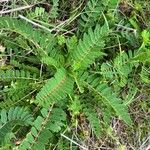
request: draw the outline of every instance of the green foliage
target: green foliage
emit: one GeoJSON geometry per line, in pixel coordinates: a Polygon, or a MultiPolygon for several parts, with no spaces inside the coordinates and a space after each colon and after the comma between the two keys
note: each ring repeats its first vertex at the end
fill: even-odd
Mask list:
{"type": "Polygon", "coordinates": [[[27,100],[30,96],[30,92],[32,93],[31,91],[33,90],[31,86],[32,86],[32,83],[29,81],[24,82],[24,80],[20,80],[14,83],[12,82],[11,86],[10,87],[6,87],[3,89],[2,98],[4,100],[0,101],[0,108],[8,108],[12,106],[16,106],[22,103],[23,100],[27,100]]]}
{"type": "Polygon", "coordinates": [[[49,66],[54,66],[57,70],[57,68],[61,67],[61,64],[54,59],[55,58],[49,57],[43,57],[42,60],[43,63],[49,66]]]}
{"type": "Polygon", "coordinates": [[[101,129],[102,131],[99,118],[97,113],[92,109],[94,107],[92,105],[88,104],[84,104],[82,105],[83,109],[83,112],[87,118],[87,119],[89,122],[93,131],[94,131],[94,134],[98,137],[100,137],[101,133],[101,129]]]}
{"type": "Polygon", "coordinates": [[[148,68],[143,66],[140,76],[141,76],[141,80],[145,83],[149,84],[150,82],[150,69],[148,68]]]}
{"type": "Polygon", "coordinates": [[[89,28],[94,26],[101,18],[102,17],[102,13],[107,10],[107,6],[108,7],[112,9],[114,9],[116,6],[118,2],[118,0],[90,0],[87,2],[87,6],[86,4],[84,11],[81,15],[81,19],[79,21],[80,26],[82,27],[81,30],[81,31],[83,30],[84,31],[89,28]]]}
{"type": "Polygon", "coordinates": [[[35,67],[34,67],[20,63],[19,62],[15,60],[11,60],[10,62],[10,66],[11,65],[18,68],[19,69],[27,70],[28,71],[34,74],[39,74],[39,70],[35,67]]]}
{"type": "Polygon", "coordinates": [[[22,142],[20,146],[20,150],[25,150],[29,149],[34,150],[38,150],[45,149],[45,146],[53,136],[53,134],[54,134],[58,133],[65,124],[64,123],[65,119],[66,121],[66,116],[65,112],[61,109],[60,108],[48,109],[43,108],[41,111],[42,116],[38,116],[34,122],[30,132],[28,133],[26,137],[22,142]]]}
{"type": "Polygon", "coordinates": [[[38,150],[71,149],[101,149],[102,147],[108,149],[117,149],[123,145],[127,145],[126,149],[136,149],[135,145],[142,145],[148,135],[147,123],[148,109],[150,74],[150,33],[147,21],[142,10],[142,5],[137,2],[131,2],[115,0],[93,0],[67,1],[51,0],[42,2],[37,0],[33,1],[26,0],[26,1],[9,2],[8,5],[4,5],[4,9],[13,9],[19,6],[30,4],[31,8],[17,11],[1,15],[0,20],[0,118],[0,149],[38,150]],[[136,139],[135,134],[141,136],[136,139]],[[34,120],[32,116],[37,119],[34,120]]]}
{"type": "Polygon", "coordinates": [[[31,75],[30,72],[22,70],[5,70],[7,71],[0,70],[0,81],[4,81],[19,80],[17,79],[22,80],[38,80],[36,78],[36,74],[31,75]]]}
{"type": "Polygon", "coordinates": [[[145,62],[150,62],[150,50],[148,49],[146,49],[145,52],[142,52],[134,58],[135,61],[139,61],[144,63],[145,62]]]}
{"type": "Polygon", "coordinates": [[[83,14],[82,13],[81,18],[82,18],[79,23],[85,28],[88,28],[94,25],[95,23],[95,21],[97,21],[101,14],[103,10],[103,8],[102,1],[96,0],[90,0],[88,1],[83,14]]]}
{"type": "Polygon", "coordinates": [[[68,150],[69,144],[70,143],[66,140],[61,139],[58,143],[57,149],[58,148],[59,149],[68,150]]]}
{"type": "Polygon", "coordinates": [[[127,113],[127,108],[123,103],[122,105],[122,101],[121,99],[117,97],[116,93],[114,93],[112,89],[105,83],[100,83],[100,81],[101,80],[97,79],[92,80],[90,79],[84,84],[89,87],[88,88],[94,92],[98,95],[100,100],[102,100],[102,101],[104,104],[112,107],[117,115],[127,123],[127,124],[132,125],[132,121],[130,117],[128,111],[127,113]]]}
{"type": "Polygon", "coordinates": [[[114,61],[110,63],[108,62],[103,63],[101,66],[101,73],[102,75],[105,79],[106,80],[113,82],[111,83],[118,87],[121,86],[119,87],[123,87],[127,84],[129,76],[129,75],[132,71],[136,64],[132,62],[132,58],[134,57],[133,54],[134,56],[133,52],[129,51],[128,54],[123,51],[121,52],[120,52],[114,60],[114,61]]]}
{"type": "Polygon", "coordinates": [[[88,30],[88,34],[85,33],[83,37],[83,40],[79,40],[79,43],[76,48],[73,52],[72,54],[72,58],[74,63],[73,64],[73,69],[76,70],[81,69],[85,69],[91,64],[92,64],[95,59],[99,57],[104,55],[105,54],[101,51],[100,51],[104,46],[104,36],[105,38],[108,32],[108,28],[106,24],[102,27],[101,28],[98,24],[93,32],[91,28],[88,30]]]}
{"type": "Polygon", "coordinates": [[[22,36],[32,44],[36,49],[35,53],[37,53],[41,56],[47,56],[48,50],[51,50],[52,48],[52,43],[47,40],[48,38],[52,40],[53,40],[52,36],[49,34],[50,35],[43,34],[39,31],[35,30],[33,30],[32,26],[23,21],[8,17],[1,17],[0,20],[0,28],[6,30],[13,32],[15,32],[22,36]]]}
{"type": "Polygon", "coordinates": [[[0,120],[0,143],[3,142],[4,139],[7,134],[11,134],[9,133],[12,132],[13,128],[18,125],[25,126],[32,125],[33,118],[31,114],[25,109],[27,108],[19,107],[12,107],[7,111],[6,109],[2,109],[0,115],[1,115],[0,120]]]}
{"type": "Polygon", "coordinates": [[[35,18],[43,16],[45,12],[45,9],[41,7],[36,7],[34,12],[32,12],[29,14],[27,15],[31,18],[35,18]]]}
{"type": "Polygon", "coordinates": [[[71,90],[72,92],[73,86],[73,79],[70,77],[68,75],[65,69],[63,68],[61,69],[59,69],[53,78],[49,79],[45,85],[37,95],[36,97],[36,101],[35,102],[42,106],[49,107],[49,105],[53,104],[53,103],[58,101],[66,97],[67,94],[70,94],[71,90]]]}
{"type": "Polygon", "coordinates": [[[58,16],[58,12],[59,8],[58,10],[59,3],[59,0],[52,0],[52,4],[53,2],[52,7],[50,13],[50,15],[51,13],[50,18],[57,18],[58,16]]]}

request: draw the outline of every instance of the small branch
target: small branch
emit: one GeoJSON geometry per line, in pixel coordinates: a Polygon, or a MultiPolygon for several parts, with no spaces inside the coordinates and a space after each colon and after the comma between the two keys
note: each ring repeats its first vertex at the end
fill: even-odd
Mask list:
{"type": "Polygon", "coordinates": [[[150,145],[147,145],[149,146],[145,149],[148,150],[150,149],[150,145]]]}
{"type": "Polygon", "coordinates": [[[34,6],[35,5],[30,5],[28,6],[24,6],[17,8],[4,11],[2,11],[4,10],[0,11],[0,15],[10,13],[17,11],[24,10],[24,9],[28,9],[34,6]]]}
{"type": "Polygon", "coordinates": [[[40,71],[40,78],[42,76],[43,64],[41,64],[40,71]]]}
{"type": "Polygon", "coordinates": [[[64,35],[65,35],[69,33],[72,34],[72,32],[76,30],[78,28],[74,28],[70,30],[65,32],[66,33],[61,34],[64,35]]]}
{"type": "Polygon", "coordinates": [[[39,27],[51,33],[53,31],[49,29],[48,28],[37,23],[32,21],[33,20],[30,20],[27,18],[21,15],[19,15],[19,19],[20,18],[34,25],[35,26],[39,27]]]}
{"type": "Polygon", "coordinates": [[[86,148],[74,141],[63,134],[60,135],[73,143],[81,148],[85,150],[87,150],[87,148],[86,148]]]}
{"type": "Polygon", "coordinates": [[[7,2],[11,0],[0,0],[0,4],[2,2],[7,2]]]}

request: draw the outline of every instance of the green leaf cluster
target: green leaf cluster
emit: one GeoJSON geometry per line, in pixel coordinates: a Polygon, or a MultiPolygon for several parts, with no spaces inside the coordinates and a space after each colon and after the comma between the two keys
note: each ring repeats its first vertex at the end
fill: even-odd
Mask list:
{"type": "MultiPolygon", "coordinates": [[[[116,120],[131,129],[135,126],[134,118],[131,111],[130,106],[143,91],[147,96],[150,80],[150,33],[149,29],[145,29],[142,33],[137,33],[136,38],[131,27],[123,26],[126,30],[126,36],[119,32],[117,26],[122,27],[119,23],[121,22],[120,13],[116,11],[120,2],[117,0],[93,0],[83,1],[84,7],[77,7],[74,12],[69,12],[69,7],[76,7],[75,2],[69,3],[66,7],[66,1],[55,0],[50,1],[51,7],[47,4],[44,9],[44,4],[39,4],[26,15],[31,21],[19,19],[13,16],[0,16],[0,100],[0,143],[2,148],[6,146],[9,149],[17,148],[21,150],[37,150],[60,149],[66,149],[71,145],[68,139],[76,140],[73,135],[78,135],[80,139],[84,139],[87,135],[91,138],[99,139],[105,137],[117,140],[113,136],[112,122],[116,120]],[[13,140],[19,141],[19,144],[14,144],[13,140]],[[63,17],[59,16],[62,12],[66,14],[63,17]],[[69,16],[63,23],[61,20],[69,16]],[[132,43],[136,39],[139,43],[132,43]],[[33,22],[42,25],[37,26],[33,22]],[[75,30],[69,30],[75,26],[75,30]],[[61,135],[66,135],[66,139],[61,135]],[[66,9],[69,14],[66,13],[66,9]],[[40,28],[41,26],[46,28],[40,28]]],[[[77,149],[78,145],[73,148],[77,149]]]]}

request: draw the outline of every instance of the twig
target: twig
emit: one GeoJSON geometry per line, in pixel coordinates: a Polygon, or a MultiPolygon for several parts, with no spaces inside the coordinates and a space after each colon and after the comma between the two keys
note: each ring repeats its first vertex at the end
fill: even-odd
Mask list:
{"type": "Polygon", "coordinates": [[[36,89],[32,91],[19,100],[15,102],[12,104],[10,105],[12,106],[16,105],[18,103],[29,96],[30,95],[34,93],[37,89],[36,89]]]}
{"type": "Polygon", "coordinates": [[[24,6],[17,8],[4,11],[2,11],[4,10],[0,11],[0,15],[8,13],[12,13],[13,12],[22,10],[30,8],[34,6],[35,5],[27,5],[29,6],[24,6]]]}
{"type": "Polygon", "coordinates": [[[149,146],[145,149],[148,150],[150,149],[150,145],[147,145],[149,146]]]}
{"type": "Polygon", "coordinates": [[[0,4],[2,2],[7,2],[11,0],[0,0],[0,4]]]}
{"type": "Polygon", "coordinates": [[[87,150],[87,148],[86,148],[74,141],[63,134],[60,135],[65,138],[75,144],[81,148],[85,150],[87,150]]]}
{"type": "Polygon", "coordinates": [[[78,28],[74,28],[70,30],[65,32],[66,33],[61,34],[64,35],[65,35],[69,33],[73,33],[71,32],[74,31],[78,28]]]}
{"type": "Polygon", "coordinates": [[[27,18],[21,15],[19,15],[19,19],[20,18],[34,25],[35,26],[36,26],[45,30],[51,33],[52,32],[54,31],[61,26],[65,24],[68,20],[67,20],[63,22],[57,26],[51,29],[51,30],[46,27],[35,22],[31,20],[30,20],[27,18]]]}
{"type": "MultiPolygon", "coordinates": [[[[150,137],[147,137],[140,147],[139,149],[142,150],[144,148],[144,144],[145,146],[147,142],[149,144],[150,137]]],[[[144,150],[149,150],[150,149],[150,145],[148,145],[148,147],[144,150]]]]}
{"type": "Polygon", "coordinates": [[[40,71],[40,78],[42,76],[43,64],[41,64],[40,71]]]}
{"type": "Polygon", "coordinates": [[[34,25],[35,26],[39,27],[51,33],[53,31],[49,29],[48,28],[37,23],[32,21],[33,20],[30,20],[27,18],[21,15],[19,15],[19,19],[20,18],[34,25]]]}

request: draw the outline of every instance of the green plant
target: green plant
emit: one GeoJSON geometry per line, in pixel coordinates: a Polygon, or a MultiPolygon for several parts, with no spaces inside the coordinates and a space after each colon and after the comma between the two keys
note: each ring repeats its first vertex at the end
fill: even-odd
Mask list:
{"type": "Polygon", "coordinates": [[[81,28],[81,31],[85,31],[89,28],[95,26],[96,22],[98,22],[101,18],[102,20],[102,13],[103,15],[104,11],[108,11],[111,7],[111,9],[115,9],[116,6],[117,8],[118,0],[112,0],[114,1],[108,0],[89,0],[86,5],[82,14],[81,15],[81,19],[79,20],[79,24],[81,28]]]}
{"type": "Polygon", "coordinates": [[[64,124],[65,119],[66,121],[66,115],[64,111],[62,109],[58,108],[54,108],[53,110],[49,109],[48,110],[43,108],[41,111],[42,116],[38,116],[36,120],[34,122],[32,126],[31,130],[27,135],[26,137],[22,142],[20,146],[20,149],[23,150],[30,149],[34,150],[39,149],[44,149],[46,144],[49,142],[49,139],[53,138],[54,135],[52,134],[59,132],[64,124]]]}
{"type": "Polygon", "coordinates": [[[0,126],[0,144],[2,145],[5,138],[7,134],[9,134],[16,128],[14,127],[18,125],[22,126],[25,126],[32,125],[33,118],[31,114],[25,109],[27,108],[19,107],[13,107],[11,108],[7,111],[6,109],[2,109],[1,111],[0,126]]]}
{"type": "MultiPolygon", "coordinates": [[[[142,99],[147,99],[148,95],[149,79],[150,74],[149,70],[150,58],[149,60],[150,36],[149,29],[145,29],[142,33],[137,33],[135,38],[135,33],[129,31],[133,28],[126,26],[120,26],[126,29],[125,34],[123,30],[118,34],[118,27],[123,19],[128,26],[131,21],[126,20],[120,13],[116,11],[121,5],[118,0],[94,0],[82,1],[81,6],[76,8],[75,12],[80,14],[76,16],[72,15],[74,12],[70,12],[69,6],[76,7],[75,3],[55,0],[42,4],[38,3],[36,7],[30,10],[30,13],[21,13],[28,18],[24,20],[11,16],[4,16],[0,17],[0,57],[1,61],[0,72],[0,106],[1,110],[0,125],[0,144],[3,149],[10,149],[14,148],[22,150],[67,149],[72,146],[73,150],[81,146],[80,141],[74,142],[78,140],[96,139],[94,147],[88,145],[86,149],[98,149],[100,139],[107,138],[111,138],[107,145],[111,145],[111,149],[122,146],[122,137],[117,134],[116,125],[121,125],[120,130],[127,128],[126,132],[130,134],[127,130],[132,131],[136,130],[137,123],[132,108],[132,103],[136,103],[136,99],[142,95],[142,99]],[[59,13],[64,11],[64,7],[69,9],[67,15],[59,16],[59,13]],[[69,17],[64,23],[57,19],[69,17]],[[74,27],[78,28],[74,31],[69,33],[69,28],[74,27]],[[137,46],[133,47],[135,40],[139,41],[137,46]],[[54,28],[50,29],[49,23],[53,24],[54,28]],[[56,27],[57,21],[61,24],[56,27]],[[16,143],[11,142],[15,139],[16,143]],[[48,8],[51,3],[51,9],[48,8]],[[141,92],[145,93],[144,97],[141,92]],[[80,12],[83,7],[83,12],[80,12]]],[[[146,113],[147,110],[147,102],[145,102],[143,108],[146,113]]],[[[147,132],[143,131],[141,135],[145,136],[147,132]]],[[[133,26],[133,22],[129,25],[133,26]]]]}

